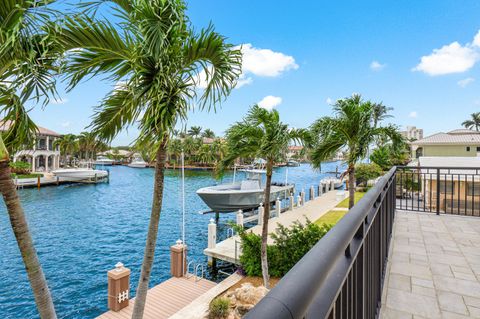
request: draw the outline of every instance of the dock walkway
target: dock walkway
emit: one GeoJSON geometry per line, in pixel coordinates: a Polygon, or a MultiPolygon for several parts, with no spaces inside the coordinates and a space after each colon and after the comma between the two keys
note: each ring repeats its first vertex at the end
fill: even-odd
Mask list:
{"type": "MultiPolygon", "coordinates": [[[[313,222],[332,209],[340,202],[336,197],[337,191],[331,191],[310,201],[307,201],[304,206],[296,207],[283,213],[278,217],[269,218],[269,233],[272,233],[277,227],[277,223],[287,227],[291,225],[296,221],[303,223],[308,219],[313,222]]],[[[204,250],[204,254],[208,256],[232,263],[238,264],[240,253],[240,240],[239,236],[232,236],[221,242],[216,244],[215,248],[208,248],[204,250]]],[[[257,234],[261,234],[261,224],[248,229],[257,234]]],[[[271,245],[273,242],[272,238],[269,235],[268,242],[271,245]]]]}
{"type": "MultiPolygon", "coordinates": [[[[216,286],[216,283],[205,279],[201,279],[197,281],[195,275],[188,278],[184,277],[179,278],[173,277],[152,288],[148,291],[144,315],[143,319],[161,319],[168,318],[175,314],[196,299],[208,291],[216,286]]],[[[117,312],[109,311],[96,318],[99,319],[130,319],[132,315],[135,298],[129,300],[129,305],[125,308],[117,312]]]]}

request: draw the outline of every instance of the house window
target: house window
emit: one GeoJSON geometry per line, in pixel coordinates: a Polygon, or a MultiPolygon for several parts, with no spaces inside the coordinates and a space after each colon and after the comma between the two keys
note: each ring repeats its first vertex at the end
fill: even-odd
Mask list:
{"type": "Polygon", "coordinates": [[[477,146],[476,149],[477,152],[480,152],[480,146],[477,146]]]}
{"type": "Polygon", "coordinates": [[[440,181],[440,193],[445,194],[454,194],[454,183],[450,181],[444,182],[446,181],[440,181]]]}
{"type": "Polygon", "coordinates": [[[467,146],[466,149],[467,152],[470,152],[470,146],[467,146]]]}
{"type": "Polygon", "coordinates": [[[469,196],[473,196],[476,195],[476,196],[480,195],[480,183],[467,182],[467,192],[469,196]]]}

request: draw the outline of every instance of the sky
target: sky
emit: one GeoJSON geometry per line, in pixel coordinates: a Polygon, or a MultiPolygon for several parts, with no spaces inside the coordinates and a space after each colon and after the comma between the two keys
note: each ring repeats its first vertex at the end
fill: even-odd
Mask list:
{"type": "MultiPolygon", "coordinates": [[[[265,108],[277,108],[283,121],[296,128],[309,126],[315,119],[332,114],[332,104],[338,99],[358,93],[366,99],[393,107],[391,122],[402,127],[409,125],[423,128],[426,135],[459,128],[471,113],[480,111],[480,2],[475,0],[423,1],[289,1],[280,0],[240,1],[210,0],[192,1],[188,2],[188,13],[193,27],[198,31],[212,23],[217,31],[228,38],[229,43],[242,46],[243,58],[243,73],[236,87],[215,113],[191,112],[185,125],[189,127],[195,125],[211,129],[218,135],[222,135],[229,126],[243,117],[251,105],[256,103],[265,108]]],[[[30,112],[37,124],[61,133],[80,133],[89,125],[94,108],[115,84],[98,77],[83,83],[70,92],[64,92],[63,85],[59,84],[60,100],[54,101],[44,108],[35,108],[30,112]]],[[[138,131],[133,128],[118,135],[111,145],[128,145],[137,137],[138,131]]]]}

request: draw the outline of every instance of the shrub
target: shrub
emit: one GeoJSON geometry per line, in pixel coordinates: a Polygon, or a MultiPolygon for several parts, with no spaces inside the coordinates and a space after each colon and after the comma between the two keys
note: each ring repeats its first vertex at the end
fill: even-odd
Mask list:
{"type": "Polygon", "coordinates": [[[358,184],[362,184],[366,185],[367,181],[373,179],[377,178],[383,174],[382,168],[378,165],[374,163],[368,164],[360,163],[362,164],[357,164],[355,167],[355,175],[357,183],[358,184]]]}
{"type": "Polygon", "coordinates": [[[9,165],[13,174],[21,175],[25,175],[30,173],[31,169],[31,165],[30,164],[26,162],[19,161],[17,162],[10,162],[9,165]]]}
{"type": "Polygon", "coordinates": [[[228,317],[229,313],[230,303],[230,299],[222,297],[218,298],[216,298],[210,303],[209,308],[209,313],[208,318],[211,319],[223,319],[228,317]]]}
{"type": "MultiPolygon", "coordinates": [[[[267,246],[267,251],[269,270],[269,274],[274,277],[282,277],[330,230],[332,226],[323,224],[321,225],[314,224],[307,220],[306,225],[296,221],[290,228],[280,225],[271,236],[275,244],[267,246]]],[[[261,263],[261,236],[253,233],[242,230],[239,232],[242,243],[242,254],[240,258],[241,263],[247,275],[252,276],[262,276],[261,263]]]]}

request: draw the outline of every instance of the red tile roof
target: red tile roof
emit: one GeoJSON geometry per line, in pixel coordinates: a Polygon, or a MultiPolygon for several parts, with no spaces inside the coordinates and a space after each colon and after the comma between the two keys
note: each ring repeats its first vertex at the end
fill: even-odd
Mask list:
{"type": "MultiPolygon", "coordinates": [[[[60,136],[62,135],[51,130],[38,126],[37,126],[39,133],[39,134],[43,135],[56,136],[60,136]]],[[[0,120],[0,131],[6,131],[10,128],[11,124],[11,121],[7,120],[7,121],[0,120]]]]}

